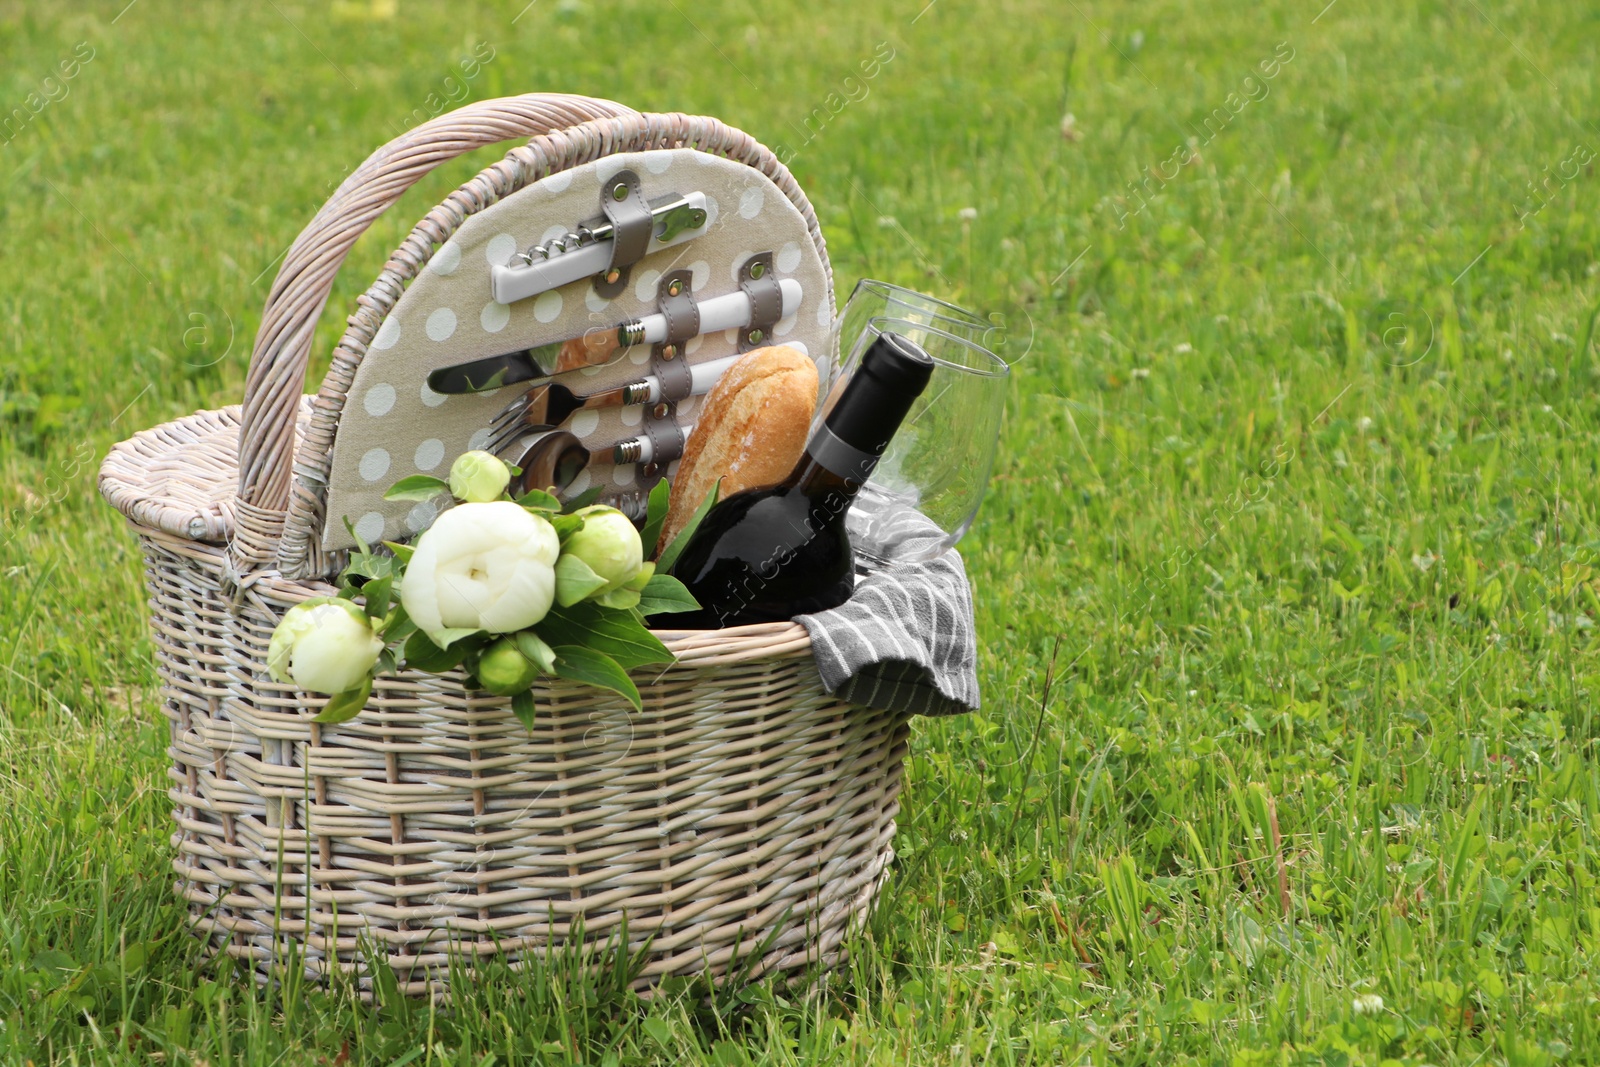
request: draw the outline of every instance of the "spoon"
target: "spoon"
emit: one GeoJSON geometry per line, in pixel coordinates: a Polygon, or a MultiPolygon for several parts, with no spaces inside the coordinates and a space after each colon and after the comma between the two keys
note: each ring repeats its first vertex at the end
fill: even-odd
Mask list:
{"type": "MultiPolygon", "coordinates": [[[[582,444],[579,438],[568,431],[557,430],[544,434],[527,447],[517,464],[522,471],[513,488],[516,494],[526,493],[531,488],[550,489],[558,493],[566,489],[591,462],[595,452],[582,444]]],[[[682,445],[672,454],[657,454],[648,436],[641,435],[621,442],[611,449],[613,464],[638,463],[666,463],[678,457],[682,445]]],[[[692,424],[683,428],[683,440],[687,441],[694,428],[692,424]]]]}

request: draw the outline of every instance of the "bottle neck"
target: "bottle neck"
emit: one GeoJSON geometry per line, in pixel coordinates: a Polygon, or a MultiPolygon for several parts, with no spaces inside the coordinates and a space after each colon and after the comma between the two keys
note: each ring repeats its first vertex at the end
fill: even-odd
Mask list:
{"type": "Polygon", "coordinates": [[[921,349],[895,334],[885,334],[872,344],[822,420],[815,425],[801,458],[785,483],[813,498],[834,500],[842,512],[866,482],[930,376],[933,363],[921,349]]]}
{"type": "Polygon", "coordinates": [[[866,478],[846,477],[818,460],[809,448],[801,456],[785,483],[817,502],[836,501],[840,507],[847,507],[856,495],[866,478]]]}
{"type": "Polygon", "coordinates": [[[904,408],[896,403],[875,405],[878,418],[871,431],[863,431],[861,401],[874,398],[861,396],[864,390],[855,389],[844,394],[830,416],[816,425],[804,451],[786,482],[812,499],[836,501],[845,508],[870,477],[904,413],[904,408]],[[835,418],[841,409],[854,410],[854,419],[835,418]]]}

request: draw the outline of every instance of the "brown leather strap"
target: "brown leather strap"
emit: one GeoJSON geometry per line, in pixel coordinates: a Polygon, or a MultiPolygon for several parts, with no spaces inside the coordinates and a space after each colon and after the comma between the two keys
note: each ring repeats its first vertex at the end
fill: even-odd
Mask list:
{"type": "Polygon", "coordinates": [[[651,369],[660,384],[660,396],[663,401],[675,402],[692,394],[692,374],[687,360],[681,355],[669,360],[658,354],[653,355],[651,369]]]}
{"type": "Polygon", "coordinates": [[[641,483],[651,485],[663,475],[668,464],[682,455],[685,443],[685,434],[676,419],[675,404],[666,401],[647,409],[647,416],[642,434],[652,443],[652,459],[650,463],[641,465],[639,472],[641,483]]]}
{"type": "Polygon", "coordinates": [[[601,211],[613,227],[611,265],[595,280],[596,293],[607,299],[614,298],[625,289],[631,269],[644,255],[652,235],[654,220],[650,207],[643,194],[639,177],[632,170],[621,170],[603,183],[600,196],[601,211]]]}
{"type": "Polygon", "coordinates": [[[670,272],[662,277],[658,285],[657,298],[658,308],[667,321],[667,335],[665,343],[679,344],[700,334],[700,312],[691,292],[692,272],[686,268],[670,272]]]}
{"type": "Polygon", "coordinates": [[[773,326],[782,318],[782,291],[774,272],[773,252],[765,251],[751,256],[741,265],[738,284],[750,301],[751,309],[750,324],[740,330],[738,351],[743,352],[770,343],[773,326]]]}
{"type": "Polygon", "coordinates": [[[684,342],[700,333],[700,312],[691,294],[692,272],[685,268],[669,272],[659,281],[657,295],[658,307],[667,324],[667,338],[653,346],[651,368],[660,383],[661,400],[675,403],[692,393],[692,377],[684,351],[684,342]]]}

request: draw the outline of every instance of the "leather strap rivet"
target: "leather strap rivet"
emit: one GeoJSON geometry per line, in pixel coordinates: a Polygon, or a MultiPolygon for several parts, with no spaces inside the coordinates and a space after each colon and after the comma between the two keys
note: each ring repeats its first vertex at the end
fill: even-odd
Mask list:
{"type": "Polygon", "coordinates": [[[668,361],[675,359],[678,353],[675,345],[668,344],[663,346],[661,353],[661,358],[668,361]]]}
{"type": "Polygon", "coordinates": [[[622,201],[626,199],[629,191],[626,183],[619,182],[614,187],[612,191],[613,198],[617,201],[622,201]]]}
{"type": "Polygon", "coordinates": [[[665,418],[668,413],[668,405],[664,402],[658,402],[652,410],[652,416],[658,419],[665,418]]]}
{"type": "Polygon", "coordinates": [[[653,462],[645,464],[642,468],[642,474],[647,478],[653,478],[659,473],[660,469],[658,464],[653,462]]]}
{"type": "Polygon", "coordinates": [[[682,282],[674,280],[668,287],[667,292],[669,296],[676,297],[682,292],[682,282]]]}
{"type": "Polygon", "coordinates": [[[750,277],[757,280],[763,276],[765,269],[765,264],[759,260],[750,264],[749,273],[750,277]]]}
{"type": "Polygon", "coordinates": [[[759,344],[764,338],[764,333],[760,328],[749,330],[749,339],[752,344],[759,344]]]}
{"type": "Polygon", "coordinates": [[[607,283],[614,284],[618,281],[621,275],[619,270],[612,268],[603,275],[607,283]]]}

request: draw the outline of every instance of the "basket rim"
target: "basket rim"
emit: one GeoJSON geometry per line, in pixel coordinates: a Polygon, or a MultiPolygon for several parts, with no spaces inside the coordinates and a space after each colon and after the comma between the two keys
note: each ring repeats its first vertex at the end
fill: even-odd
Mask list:
{"type": "Polygon", "coordinates": [[[237,437],[242,405],[235,404],[216,409],[203,409],[139,431],[112,446],[100,465],[97,484],[102,497],[137,527],[204,544],[227,544],[234,535],[237,470],[237,437]],[[183,471],[186,492],[171,492],[173,479],[162,476],[162,468],[177,465],[183,471]]]}

